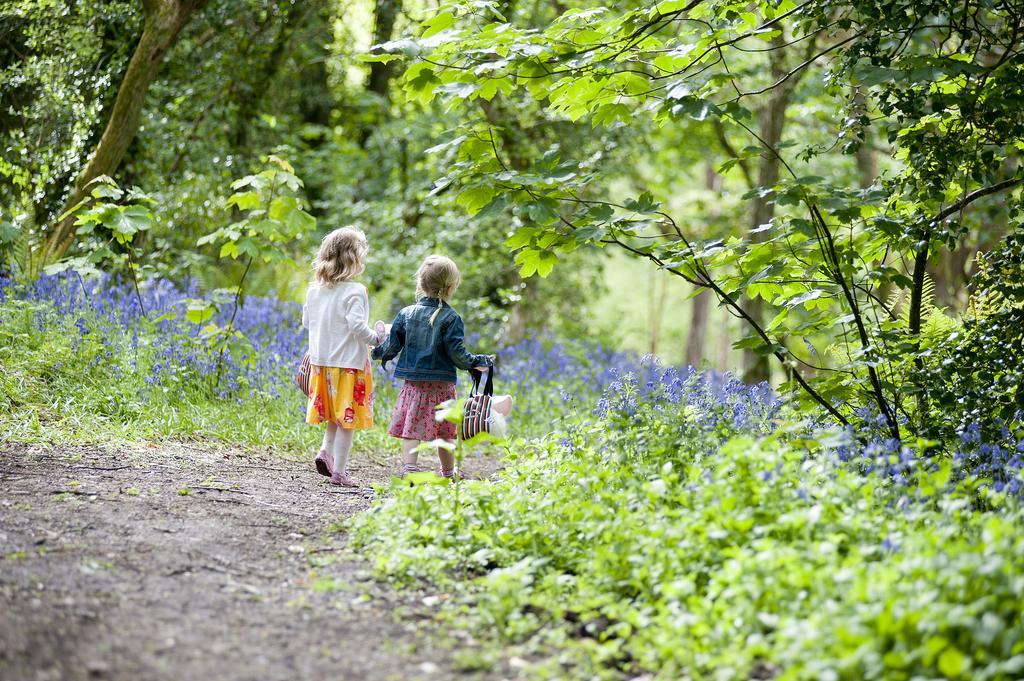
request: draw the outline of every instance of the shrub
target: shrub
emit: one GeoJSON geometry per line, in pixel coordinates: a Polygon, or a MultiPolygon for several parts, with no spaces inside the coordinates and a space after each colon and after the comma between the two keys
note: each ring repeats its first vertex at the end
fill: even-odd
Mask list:
{"type": "Polygon", "coordinates": [[[1024,234],[1011,234],[1000,247],[987,254],[978,256],[979,273],[971,281],[971,299],[964,322],[941,343],[921,367],[917,379],[919,391],[929,403],[929,420],[932,431],[948,438],[954,431],[962,431],[972,425],[981,427],[987,439],[1001,438],[1003,427],[1016,428],[1024,417],[1024,392],[1020,387],[1024,379],[1024,234]]]}
{"type": "Polygon", "coordinates": [[[626,376],[610,385],[595,415],[533,444],[513,447],[507,467],[495,480],[464,483],[458,490],[434,486],[396,488],[354,523],[354,544],[373,560],[379,574],[400,583],[425,580],[462,595],[443,613],[452,623],[494,643],[520,645],[533,656],[538,676],[619,678],[652,671],[659,678],[908,679],[912,678],[1009,679],[1024,673],[1024,582],[1018,572],[1024,543],[1018,499],[970,474],[951,456],[924,458],[907,447],[851,442],[843,433],[810,437],[806,426],[783,418],[769,391],[670,371],[650,383],[626,376]]]}

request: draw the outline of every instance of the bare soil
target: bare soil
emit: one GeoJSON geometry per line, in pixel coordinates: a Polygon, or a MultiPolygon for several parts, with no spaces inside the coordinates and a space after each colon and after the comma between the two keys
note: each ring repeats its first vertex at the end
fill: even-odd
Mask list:
{"type": "MultiPolygon", "coordinates": [[[[354,454],[353,475],[367,487],[351,491],[328,485],[308,461],[287,460],[270,454],[194,447],[180,444],[107,448],[85,447],[42,448],[0,444],[0,680],[318,679],[395,679],[502,678],[509,670],[458,672],[450,649],[438,644],[427,603],[446,594],[399,595],[373,580],[366,564],[345,550],[346,538],[341,520],[365,508],[373,494],[369,484],[387,479],[391,465],[354,454]]],[[[487,475],[488,461],[474,460],[466,467],[471,476],[487,475]]]]}

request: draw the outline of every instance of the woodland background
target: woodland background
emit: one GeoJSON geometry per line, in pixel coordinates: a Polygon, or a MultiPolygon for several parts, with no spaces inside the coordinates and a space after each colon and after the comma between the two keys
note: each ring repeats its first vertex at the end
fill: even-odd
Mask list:
{"type": "MultiPolygon", "coordinates": [[[[416,264],[429,252],[450,254],[464,272],[455,307],[465,316],[473,348],[498,354],[500,385],[517,396],[515,438],[483,447],[504,467],[491,478],[458,485],[381,486],[377,500],[347,525],[354,546],[385,581],[458,593],[438,613],[485,651],[465,663],[478,671],[515,652],[541,677],[634,678],[1019,678],[1024,669],[1021,491],[1024,487],[1024,244],[1021,234],[1024,134],[1024,6],[1018,1],[661,0],[657,2],[329,0],[7,0],[0,16],[0,436],[18,446],[186,440],[306,456],[320,435],[301,423],[302,403],[289,383],[305,344],[298,311],[319,237],[336,226],[360,225],[372,245],[366,275],[375,317],[387,318],[410,300],[416,264]]],[[[395,447],[379,429],[358,440],[359,453],[375,462],[395,447]]],[[[385,419],[397,385],[381,371],[377,411],[385,419]]]]}

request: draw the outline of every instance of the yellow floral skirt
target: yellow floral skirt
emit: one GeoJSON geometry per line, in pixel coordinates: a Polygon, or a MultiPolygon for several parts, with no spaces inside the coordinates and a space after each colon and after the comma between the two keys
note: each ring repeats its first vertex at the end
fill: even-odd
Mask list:
{"type": "Polygon", "coordinates": [[[373,427],[373,403],[374,397],[372,376],[369,364],[362,370],[310,365],[309,397],[307,404],[306,422],[315,425],[327,421],[333,421],[339,427],[350,429],[364,429],[373,427]]]}

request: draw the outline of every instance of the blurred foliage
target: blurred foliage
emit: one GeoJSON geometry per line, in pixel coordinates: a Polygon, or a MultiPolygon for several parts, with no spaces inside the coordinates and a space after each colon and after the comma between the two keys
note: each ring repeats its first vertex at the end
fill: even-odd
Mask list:
{"type": "MultiPolygon", "coordinates": [[[[379,316],[388,316],[413,296],[412,276],[422,257],[436,250],[453,256],[464,273],[459,305],[471,327],[493,338],[511,325],[519,337],[531,326],[557,326],[573,334],[588,331],[579,298],[598,288],[599,264],[581,253],[578,268],[541,285],[523,283],[502,249],[510,227],[506,215],[469,219],[454,205],[454,195],[434,188],[434,180],[444,173],[445,158],[423,155],[454,122],[440,107],[425,108],[388,93],[388,81],[374,93],[367,82],[370,67],[359,60],[373,23],[374,3],[212,0],[183,30],[150,89],[141,127],[116,175],[120,184],[142,186],[156,201],[154,228],[137,245],[146,247],[149,272],[180,280],[186,273],[211,290],[231,286],[241,278],[245,263],[218,263],[217,254],[195,249],[196,240],[226,225],[222,190],[234,178],[257,170],[269,150],[289,159],[306,182],[300,197],[318,220],[318,231],[305,231],[304,240],[280,252],[294,262],[256,263],[247,277],[252,291],[300,296],[318,235],[344,224],[359,224],[370,237],[372,258],[366,277],[379,316]]],[[[0,216],[8,226],[0,235],[0,250],[11,270],[30,272],[26,241],[34,243],[58,214],[78,166],[97,141],[128,58],[141,31],[141,10],[129,3],[21,3],[2,15],[3,33],[19,39],[3,48],[4,132],[0,216]],[[61,103],[82,101],[75,110],[61,103]]],[[[531,136],[583,135],[569,126],[548,130],[538,124],[536,110],[519,113],[525,155],[536,145],[531,136]]],[[[82,241],[70,255],[79,258],[89,247],[82,241]]],[[[404,11],[396,18],[399,26],[410,25],[404,11]]]]}
{"type": "Polygon", "coordinates": [[[1024,235],[1014,233],[995,250],[978,258],[979,271],[972,281],[972,294],[963,323],[940,341],[924,360],[916,378],[920,395],[932,405],[930,426],[937,435],[948,437],[955,431],[962,431],[971,426],[979,427],[986,438],[996,437],[1005,428],[1014,427],[1024,419],[1024,320],[1024,235]]]}
{"type": "Polygon", "coordinates": [[[85,3],[39,2],[35,0],[11,0],[0,11],[0,214],[5,213],[23,230],[35,230],[55,218],[83,160],[100,135],[103,111],[111,105],[141,26],[141,16],[135,2],[102,0],[85,3]]]}

